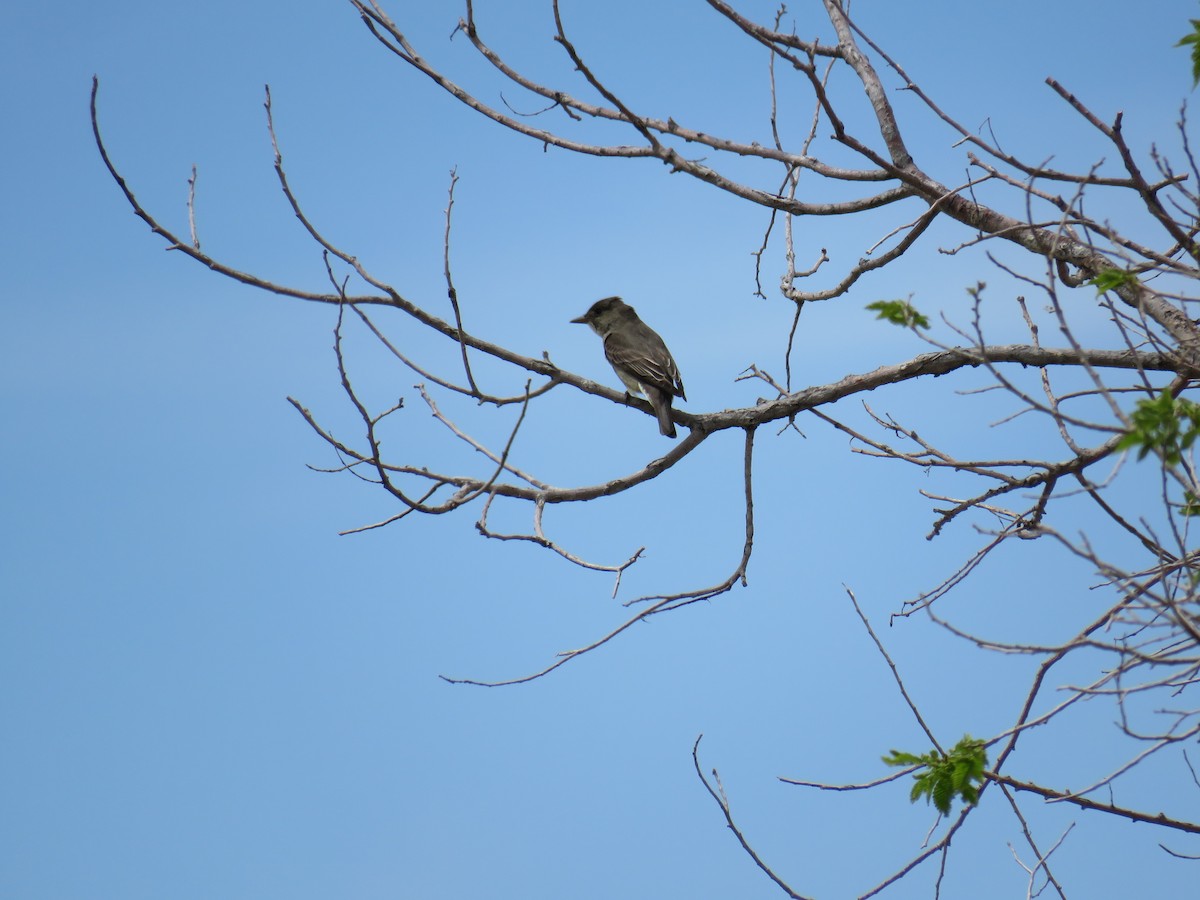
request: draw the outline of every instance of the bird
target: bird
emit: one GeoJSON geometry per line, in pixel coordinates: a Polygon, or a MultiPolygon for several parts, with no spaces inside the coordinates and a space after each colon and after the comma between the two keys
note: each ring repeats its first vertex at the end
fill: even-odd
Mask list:
{"type": "Polygon", "coordinates": [[[571,323],[586,324],[602,338],[605,356],[630,394],[645,394],[657,418],[661,435],[676,438],[676,430],[671,418],[673,396],[687,399],[676,363],[662,338],[641,320],[634,309],[616,295],[596,301],[583,316],[572,319],[571,323]]]}

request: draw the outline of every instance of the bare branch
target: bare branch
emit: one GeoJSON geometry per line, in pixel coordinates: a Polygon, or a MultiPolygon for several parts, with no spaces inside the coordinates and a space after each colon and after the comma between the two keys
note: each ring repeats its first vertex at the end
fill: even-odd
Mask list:
{"type": "Polygon", "coordinates": [[[708,781],[701,768],[698,758],[698,748],[703,735],[697,737],[692,751],[693,763],[698,777],[710,795],[717,803],[725,817],[727,825],[734,834],[742,848],[768,877],[790,897],[799,900],[807,900],[804,895],[797,893],[778,876],[765,862],[752,847],[734,821],[728,800],[716,769],[711,770],[716,787],[708,781]]]}
{"type": "Polygon", "coordinates": [[[1158,825],[1187,833],[1200,834],[1200,824],[1173,819],[1161,813],[1153,815],[1121,807],[1114,804],[1105,804],[1072,794],[1040,786],[1032,783],[1019,781],[1011,777],[994,772],[987,772],[988,779],[1017,790],[1031,792],[1050,800],[1061,800],[1085,809],[1103,812],[1136,821],[1158,825]]]}

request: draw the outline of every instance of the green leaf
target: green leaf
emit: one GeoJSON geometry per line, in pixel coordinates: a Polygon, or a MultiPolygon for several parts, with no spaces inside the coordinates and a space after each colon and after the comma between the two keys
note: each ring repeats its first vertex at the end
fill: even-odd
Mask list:
{"type": "Polygon", "coordinates": [[[905,300],[880,300],[867,305],[866,309],[877,312],[877,318],[905,327],[914,328],[929,328],[929,319],[905,300]]]}
{"type": "Polygon", "coordinates": [[[904,767],[904,766],[921,764],[925,762],[924,758],[905,752],[893,749],[889,755],[882,758],[883,762],[887,765],[895,767],[904,767]]]}
{"type": "Polygon", "coordinates": [[[1177,42],[1176,47],[1191,45],[1193,84],[1194,90],[1200,83],[1200,20],[1190,19],[1193,30],[1191,34],[1186,35],[1177,42]]]}
{"type": "Polygon", "coordinates": [[[1133,273],[1118,269],[1108,269],[1102,271],[1094,278],[1088,282],[1097,288],[1098,293],[1103,293],[1117,288],[1125,284],[1136,283],[1137,279],[1133,273]]]}
{"type": "Polygon", "coordinates": [[[953,769],[951,773],[951,785],[956,793],[961,792],[964,786],[968,784],[972,767],[970,761],[961,758],[954,761],[953,769]]]}
{"type": "Polygon", "coordinates": [[[928,790],[929,786],[928,782],[922,781],[919,777],[914,783],[910,792],[910,802],[915,802],[928,790]]]}
{"type": "Polygon", "coordinates": [[[942,815],[949,815],[952,803],[955,793],[953,786],[948,779],[939,779],[934,784],[932,794],[932,800],[934,805],[942,815]]]}
{"type": "Polygon", "coordinates": [[[1180,511],[1183,516],[1191,517],[1200,515],[1200,498],[1192,490],[1186,490],[1184,496],[1184,501],[1180,511]]]}

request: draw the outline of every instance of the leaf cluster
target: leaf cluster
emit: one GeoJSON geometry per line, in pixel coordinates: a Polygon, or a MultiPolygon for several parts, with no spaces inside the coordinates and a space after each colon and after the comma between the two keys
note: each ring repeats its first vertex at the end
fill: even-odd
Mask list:
{"type": "Polygon", "coordinates": [[[1098,293],[1103,293],[1117,288],[1126,284],[1131,284],[1137,281],[1137,277],[1133,273],[1120,269],[1113,269],[1102,270],[1088,283],[1096,287],[1098,293]]]}
{"type": "Polygon", "coordinates": [[[965,804],[973,806],[978,801],[979,787],[983,782],[988,759],[983,741],[965,735],[949,752],[944,754],[936,749],[919,756],[908,752],[893,749],[882,761],[887,765],[897,767],[920,766],[920,770],[914,773],[914,782],[910,794],[910,799],[913,803],[923,796],[936,807],[942,815],[948,815],[955,797],[959,797],[965,804]]]}
{"type": "Polygon", "coordinates": [[[1186,399],[1173,396],[1170,391],[1164,390],[1157,397],[1139,400],[1131,416],[1131,424],[1127,433],[1118,444],[1118,449],[1138,448],[1137,459],[1142,460],[1152,451],[1158,452],[1167,465],[1177,465],[1181,462],[1183,453],[1191,447],[1200,433],[1200,405],[1186,399]]]}
{"type": "Polygon", "coordinates": [[[903,327],[916,328],[929,328],[929,321],[927,317],[905,300],[880,300],[867,305],[866,309],[877,312],[877,318],[903,327]]]}

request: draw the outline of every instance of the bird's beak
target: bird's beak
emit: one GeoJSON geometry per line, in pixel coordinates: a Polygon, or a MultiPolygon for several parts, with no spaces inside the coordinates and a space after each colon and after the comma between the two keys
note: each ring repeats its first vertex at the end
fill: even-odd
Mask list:
{"type": "Polygon", "coordinates": [[[588,324],[588,320],[586,315],[576,318],[570,320],[571,323],[588,324]]]}

